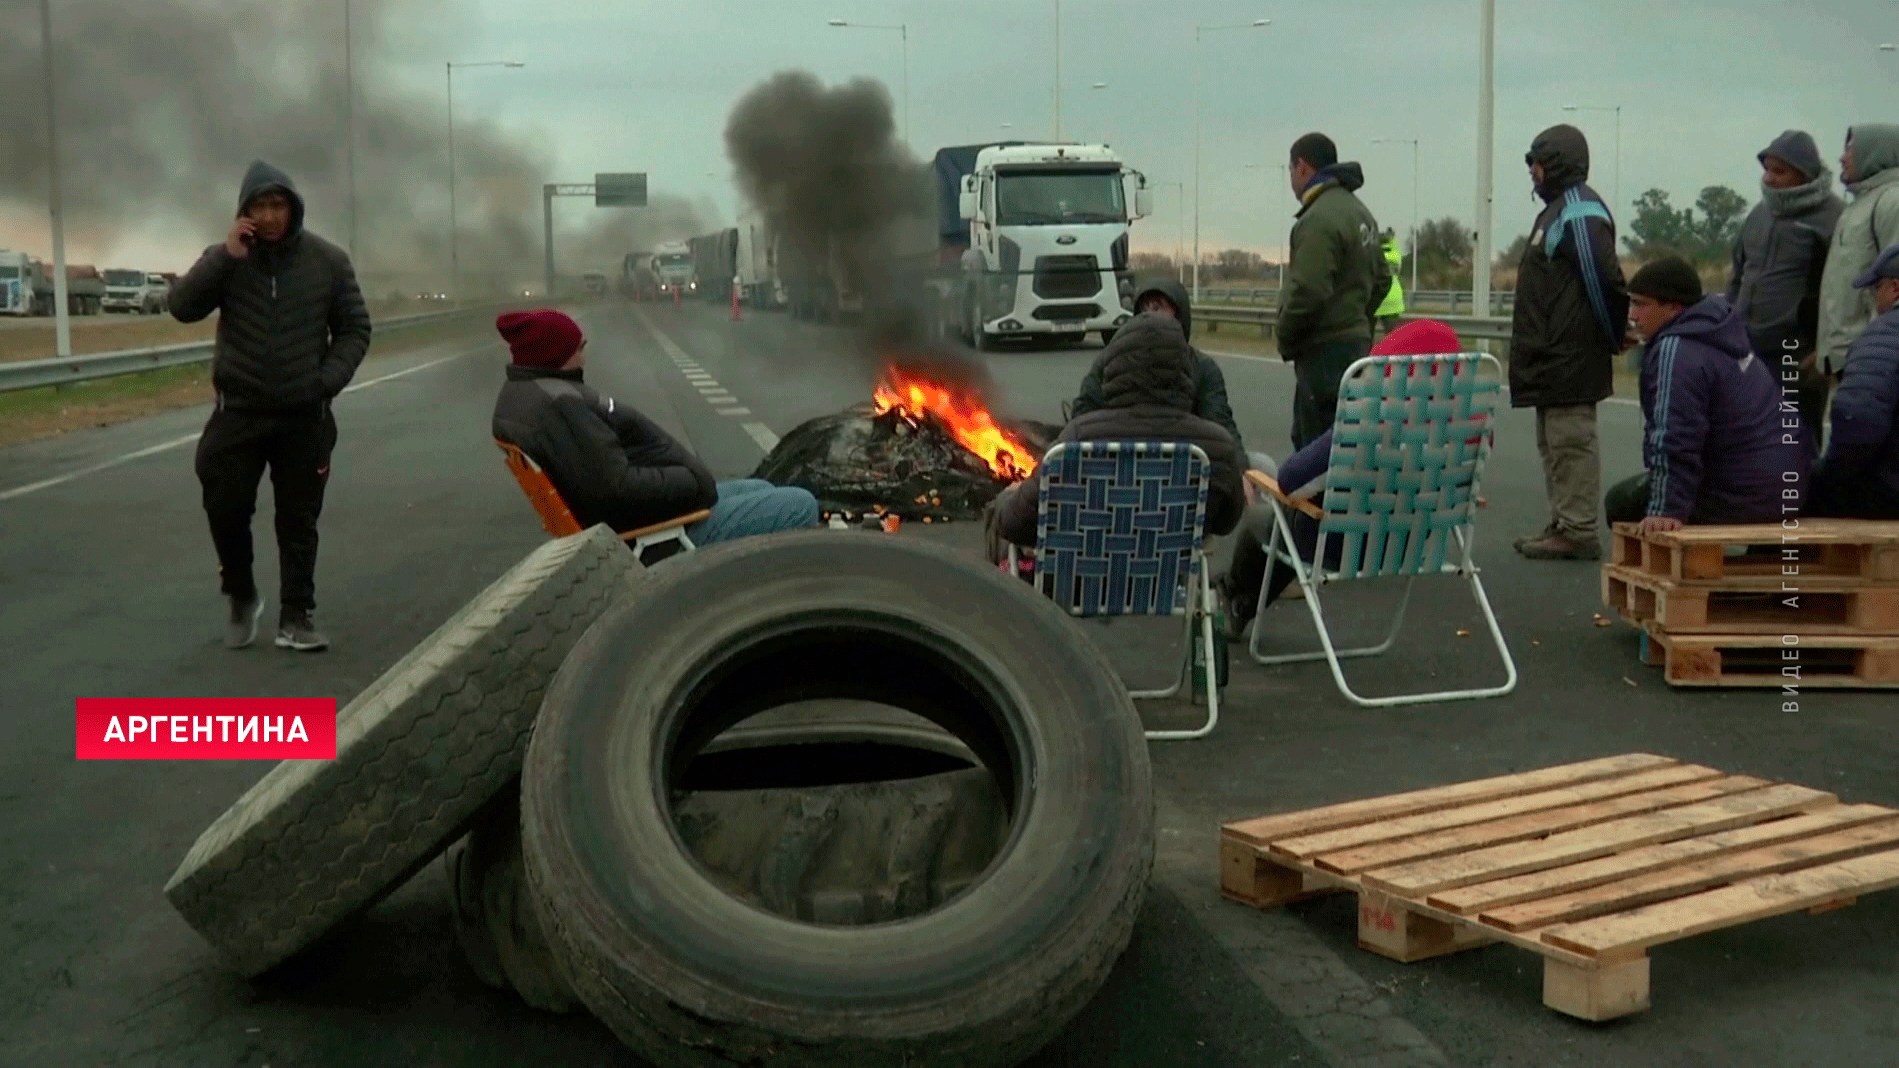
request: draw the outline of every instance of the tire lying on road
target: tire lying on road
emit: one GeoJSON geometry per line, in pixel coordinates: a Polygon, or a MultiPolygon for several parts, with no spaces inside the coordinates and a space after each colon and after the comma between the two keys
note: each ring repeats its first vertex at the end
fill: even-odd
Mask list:
{"type": "Polygon", "coordinates": [[[529,879],[577,997],[625,1042],[654,1063],[706,1066],[756,1062],[798,1068],[900,1064],[1015,1065],[1046,1043],[1092,998],[1127,945],[1154,860],[1153,802],[1146,740],[1126,689],[1105,657],[1060,609],[980,562],[916,540],[816,530],[710,546],[652,571],[639,598],[614,606],[576,647],[549,689],[522,774],[523,843],[529,879]],[[797,700],[869,700],[914,711],[960,736],[998,780],[1011,824],[1007,842],[985,872],[955,899],[924,914],[868,926],[822,926],[774,915],[721,892],[682,846],[671,811],[684,767],[706,743],[749,715],[797,700]]]}
{"type": "Polygon", "coordinates": [[[521,855],[518,794],[506,793],[479,817],[468,835],[451,846],[443,858],[449,875],[450,902],[458,942],[479,980],[494,988],[514,991],[531,1007],[554,1013],[571,1013],[581,1008],[551,955],[543,921],[526,886],[521,855]]]}
{"type": "Polygon", "coordinates": [[[254,977],[282,963],[389,894],[444,851],[490,801],[515,783],[544,690],[567,653],[610,604],[636,594],[645,572],[612,531],[603,526],[541,545],[470,602],[340,711],[336,759],[286,761],[273,768],[200,836],[164,890],[176,910],[242,974],[254,977]]]}

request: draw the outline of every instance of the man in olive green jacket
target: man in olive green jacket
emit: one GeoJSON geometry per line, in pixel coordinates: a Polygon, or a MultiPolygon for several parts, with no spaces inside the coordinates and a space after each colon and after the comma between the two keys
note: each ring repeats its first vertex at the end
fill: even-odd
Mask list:
{"type": "Polygon", "coordinates": [[[1290,237],[1290,259],[1282,283],[1275,335],[1280,355],[1294,365],[1296,378],[1293,442],[1295,450],[1323,434],[1334,422],[1340,381],[1351,364],[1370,353],[1375,315],[1392,283],[1393,273],[1382,251],[1379,225],[1354,192],[1363,185],[1363,171],[1357,162],[1339,163],[1335,144],[1324,134],[1310,133],[1296,141],[1290,151],[1290,181],[1302,203],[1290,237]]]}

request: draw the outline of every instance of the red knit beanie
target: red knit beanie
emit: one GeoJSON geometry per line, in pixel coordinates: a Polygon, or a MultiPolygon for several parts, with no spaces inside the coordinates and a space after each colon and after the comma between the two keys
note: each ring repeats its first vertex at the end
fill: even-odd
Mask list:
{"type": "Polygon", "coordinates": [[[1440,321],[1424,319],[1407,322],[1391,332],[1371,350],[1371,354],[1379,356],[1455,354],[1465,351],[1461,341],[1453,329],[1440,321]]]}
{"type": "Polygon", "coordinates": [[[567,315],[556,310],[545,309],[532,311],[504,313],[497,318],[496,327],[502,338],[509,344],[513,362],[518,365],[542,368],[557,368],[574,355],[583,340],[582,332],[577,323],[567,315]]]}

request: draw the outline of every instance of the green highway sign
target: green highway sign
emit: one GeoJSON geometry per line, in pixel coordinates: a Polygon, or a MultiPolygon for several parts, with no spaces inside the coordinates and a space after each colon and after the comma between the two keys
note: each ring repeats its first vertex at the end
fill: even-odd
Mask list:
{"type": "Polygon", "coordinates": [[[595,177],[595,202],[597,207],[642,207],[647,205],[647,174],[642,173],[597,173],[595,177]]]}

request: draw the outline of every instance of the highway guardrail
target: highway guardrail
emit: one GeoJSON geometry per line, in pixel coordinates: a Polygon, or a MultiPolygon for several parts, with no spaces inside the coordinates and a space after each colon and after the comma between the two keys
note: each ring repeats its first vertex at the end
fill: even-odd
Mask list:
{"type": "MultiPolygon", "coordinates": [[[[173,345],[33,360],[0,362],[0,394],[50,386],[64,386],[209,362],[216,344],[210,340],[173,345]]],[[[377,336],[443,320],[493,310],[501,305],[478,306],[375,320],[374,326],[377,336]]]]}
{"type": "MultiPolygon", "coordinates": [[[[1442,309],[1454,314],[1471,313],[1475,307],[1471,290],[1451,291],[1419,290],[1414,293],[1406,289],[1404,296],[1407,312],[1442,309]]],[[[1249,304],[1277,304],[1279,289],[1272,287],[1203,287],[1200,292],[1200,300],[1215,304],[1226,302],[1245,302],[1249,304]]],[[[1514,308],[1514,290],[1493,291],[1491,296],[1492,312],[1507,315],[1514,308]]]]}
{"type": "MultiPolygon", "coordinates": [[[[1504,341],[1509,338],[1512,322],[1510,318],[1427,313],[1409,313],[1399,317],[1406,320],[1429,318],[1445,323],[1465,339],[1504,341]]],[[[1269,334],[1277,318],[1277,309],[1269,306],[1196,306],[1192,313],[1196,324],[1246,324],[1259,326],[1263,336],[1269,334]]]]}

